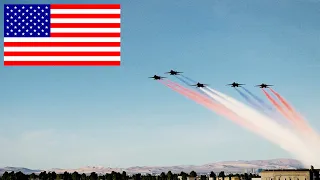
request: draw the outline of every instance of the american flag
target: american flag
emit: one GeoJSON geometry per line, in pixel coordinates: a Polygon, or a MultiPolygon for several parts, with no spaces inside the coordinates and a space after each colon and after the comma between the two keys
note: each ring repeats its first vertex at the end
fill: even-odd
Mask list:
{"type": "Polygon", "coordinates": [[[4,4],[4,66],[94,66],[120,66],[120,4],[4,4]]]}

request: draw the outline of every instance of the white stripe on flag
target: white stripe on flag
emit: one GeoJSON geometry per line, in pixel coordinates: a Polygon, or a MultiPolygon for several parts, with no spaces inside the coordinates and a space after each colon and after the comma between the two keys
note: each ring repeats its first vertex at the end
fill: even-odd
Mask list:
{"type": "Polygon", "coordinates": [[[120,52],[121,48],[119,47],[4,47],[4,52],[120,52]]]}
{"type": "Polygon", "coordinates": [[[104,33],[115,32],[120,32],[120,28],[51,28],[51,32],[54,33],[71,32],[87,32],[85,33],[96,32],[104,33]]]}
{"type": "Polygon", "coordinates": [[[51,9],[50,13],[53,14],[120,14],[121,12],[121,10],[119,9],[51,9]]]}
{"type": "Polygon", "coordinates": [[[51,18],[51,23],[121,23],[121,22],[120,18],[51,18]]]}
{"type": "Polygon", "coordinates": [[[4,56],[4,61],[120,61],[121,57],[119,56],[4,56]]]}
{"type": "Polygon", "coordinates": [[[121,42],[121,38],[120,37],[108,38],[98,38],[82,37],[64,38],[58,38],[54,37],[52,38],[48,37],[42,38],[34,38],[30,37],[24,38],[26,37],[21,38],[9,37],[5,37],[4,40],[4,42],[121,42]]]}

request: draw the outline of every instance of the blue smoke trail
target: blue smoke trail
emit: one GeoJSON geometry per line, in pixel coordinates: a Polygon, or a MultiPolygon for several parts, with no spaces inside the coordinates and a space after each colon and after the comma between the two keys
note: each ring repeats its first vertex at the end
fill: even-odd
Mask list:
{"type": "MultiPolygon", "coordinates": [[[[186,76],[182,75],[179,76],[181,76],[189,81],[190,81],[194,84],[195,84],[198,82],[186,76]]],[[[204,87],[204,89],[206,89],[212,93],[213,93],[218,96],[224,99],[226,98],[222,97],[219,95],[209,90],[208,88],[204,87]]],[[[197,88],[199,92],[200,92],[205,95],[211,98],[210,96],[199,89],[197,88]]],[[[180,80],[184,82],[186,81],[182,80],[180,80]]],[[[177,79],[178,77],[176,75],[177,79]]],[[[179,79],[183,79],[181,78],[179,78],[179,79]]]]}
{"type": "Polygon", "coordinates": [[[250,105],[257,110],[263,113],[265,113],[262,107],[260,106],[256,103],[249,97],[242,92],[236,88],[233,88],[250,104],[250,105]]]}
{"type": "Polygon", "coordinates": [[[183,75],[181,75],[181,76],[190,81],[194,83],[197,83],[197,81],[192,80],[192,79],[187,77],[183,75]]]}
{"type": "Polygon", "coordinates": [[[190,84],[186,81],[183,79],[177,76],[175,76],[175,77],[187,85],[190,86],[192,84],[190,84]]]}
{"type": "MultiPolygon", "coordinates": [[[[189,86],[191,86],[191,84],[190,84],[182,78],[178,77],[180,76],[175,76],[177,79],[189,86]]],[[[196,88],[198,92],[199,92],[204,95],[208,97],[208,95],[206,94],[198,88],[196,88]]]]}
{"type": "Polygon", "coordinates": [[[269,105],[264,102],[264,101],[254,94],[247,89],[243,87],[240,87],[244,90],[250,95],[257,101],[261,104],[260,105],[267,109],[271,111],[274,111],[275,112],[274,108],[273,108],[269,105]]]}

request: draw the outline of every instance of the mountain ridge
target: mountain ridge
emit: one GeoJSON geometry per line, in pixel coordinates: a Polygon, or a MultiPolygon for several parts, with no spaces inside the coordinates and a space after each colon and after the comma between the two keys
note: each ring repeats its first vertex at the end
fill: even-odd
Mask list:
{"type": "Polygon", "coordinates": [[[200,174],[208,173],[212,171],[217,172],[224,171],[227,173],[243,173],[246,171],[249,173],[257,173],[261,169],[299,169],[304,168],[303,164],[299,161],[294,159],[279,158],[281,159],[259,160],[253,160],[249,161],[245,160],[229,161],[223,161],[211,163],[200,165],[186,165],[164,166],[136,166],[125,168],[115,168],[99,166],[87,166],[79,168],[73,169],[69,169],[53,168],[44,170],[36,169],[30,169],[22,167],[8,167],[0,168],[0,174],[2,174],[6,171],[13,171],[17,172],[20,171],[26,174],[36,173],[37,174],[43,171],[55,171],[56,173],[71,172],[77,171],[79,173],[87,173],[95,172],[99,174],[111,173],[112,171],[119,172],[125,171],[129,174],[133,174],[140,173],[144,174],[146,173],[155,174],[159,174],[162,172],[168,172],[169,170],[175,173],[179,173],[182,171],[186,172],[190,172],[193,170],[200,174]]]}

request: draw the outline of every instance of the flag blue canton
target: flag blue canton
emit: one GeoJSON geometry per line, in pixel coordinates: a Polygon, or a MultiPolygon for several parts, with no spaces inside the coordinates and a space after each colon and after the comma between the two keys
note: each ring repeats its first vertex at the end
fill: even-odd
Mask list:
{"type": "Polygon", "coordinates": [[[8,5],[4,4],[4,37],[50,37],[50,4],[12,4],[8,5]]]}

